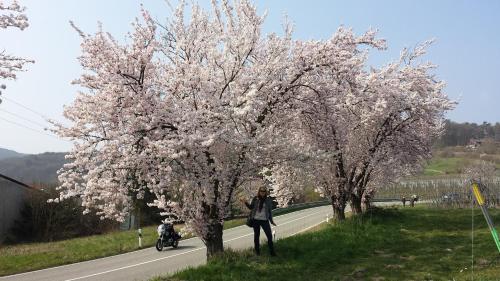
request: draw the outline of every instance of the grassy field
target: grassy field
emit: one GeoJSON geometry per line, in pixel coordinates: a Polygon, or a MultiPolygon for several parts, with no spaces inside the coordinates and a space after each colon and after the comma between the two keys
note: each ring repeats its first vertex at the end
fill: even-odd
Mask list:
{"type": "MultiPolygon", "coordinates": [[[[417,176],[423,178],[447,175],[460,175],[466,167],[478,161],[484,160],[495,164],[498,170],[500,170],[500,148],[490,149],[471,150],[464,147],[445,147],[447,148],[435,149],[433,152],[433,157],[426,166],[421,174],[417,176]]],[[[497,171],[497,175],[500,176],[500,171],[497,171]]]]}
{"type": "MultiPolygon", "coordinates": [[[[324,224],[314,231],[278,241],[276,246],[278,257],[271,258],[264,249],[262,257],[255,257],[251,250],[240,252],[227,251],[204,266],[183,271],[171,277],[157,277],[154,281],[205,280],[223,281],[258,280],[329,280],[472,280],[471,259],[471,210],[463,209],[445,210],[420,207],[409,209],[382,209],[376,210],[360,218],[352,218],[341,224],[324,224]]],[[[474,249],[474,280],[500,280],[500,256],[492,239],[480,211],[476,208],[474,218],[475,222],[474,249]]],[[[491,210],[495,222],[500,223],[500,210],[491,210]]]]}
{"type": "Polygon", "coordinates": [[[441,157],[434,157],[425,168],[423,172],[423,176],[434,176],[448,174],[460,174],[464,168],[468,165],[474,161],[466,158],[460,157],[443,158],[441,157]]]}

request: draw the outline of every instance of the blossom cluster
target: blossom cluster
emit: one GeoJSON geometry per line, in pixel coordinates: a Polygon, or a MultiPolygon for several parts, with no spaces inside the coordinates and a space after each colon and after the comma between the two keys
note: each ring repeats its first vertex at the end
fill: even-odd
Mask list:
{"type": "MultiPolygon", "coordinates": [[[[24,13],[25,11],[25,7],[20,6],[18,2],[14,1],[8,5],[5,4],[4,1],[0,1],[0,28],[5,29],[11,27],[16,28],[23,30],[29,26],[27,17],[24,13]]],[[[0,51],[0,81],[4,79],[16,79],[16,73],[24,70],[24,66],[29,63],[33,63],[35,61],[15,56],[5,53],[5,51],[0,51]]],[[[5,85],[0,84],[0,96],[2,92],[1,89],[6,89],[5,85]]],[[[1,98],[0,101],[1,104],[1,98]]]]}

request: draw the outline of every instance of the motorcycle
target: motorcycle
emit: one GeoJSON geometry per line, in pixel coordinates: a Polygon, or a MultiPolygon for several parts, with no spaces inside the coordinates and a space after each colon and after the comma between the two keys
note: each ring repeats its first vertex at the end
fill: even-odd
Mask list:
{"type": "Polygon", "coordinates": [[[165,223],[158,226],[157,230],[159,237],[156,243],[156,248],[158,251],[162,251],[164,247],[166,247],[173,246],[171,247],[176,248],[178,247],[178,243],[181,238],[181,236],[177,233],[175,231],[172,224],[166,223],[165,223]]]}

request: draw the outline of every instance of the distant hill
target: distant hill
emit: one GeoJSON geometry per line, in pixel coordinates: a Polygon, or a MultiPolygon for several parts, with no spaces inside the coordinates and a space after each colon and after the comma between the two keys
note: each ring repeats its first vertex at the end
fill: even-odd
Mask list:
{"type": "Polygon", "coordinates": [[[23,155],[16,157],[12,157],[0,159],[0,173],[28,184],[45,183],[47,184],[52,183],[57,183],[57,172],[67,161],[65,158],[66,153],[60,153],[48,152],[46,153],[31,155],[23,155]]]}
{"type": "Polygon", "coordinates": [[[25,154],[19,153],[15,151],[7,149],[0,148],[0,160],[8,158],[12,158],[25,156],[25,154]]]}

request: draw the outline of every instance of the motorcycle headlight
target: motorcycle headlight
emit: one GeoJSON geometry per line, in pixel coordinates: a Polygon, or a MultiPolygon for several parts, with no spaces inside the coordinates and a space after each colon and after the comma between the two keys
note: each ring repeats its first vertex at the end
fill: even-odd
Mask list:
{"type": "Polygon", "coordinates": [[[165,233],[166,229],[165,225],[161,224],[163,225],[159,225],[157,229],[158,235],[160,236],[165,233]]]}

